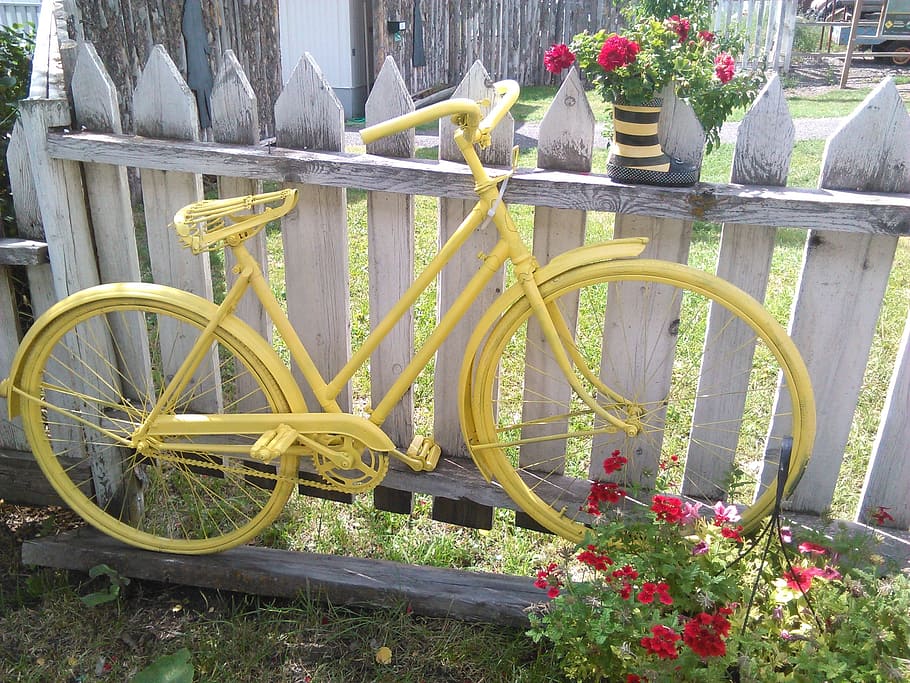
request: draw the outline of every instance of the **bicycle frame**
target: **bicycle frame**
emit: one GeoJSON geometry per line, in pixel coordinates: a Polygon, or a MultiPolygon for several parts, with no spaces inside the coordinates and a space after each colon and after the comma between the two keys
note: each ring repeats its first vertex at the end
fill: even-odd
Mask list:
{"type": "MultiPolygon", "coordinates": [[[[237,262],[237,278],[210,323],[164,392],[135,440],[141,440],[146,434],[165,433],[176,434],[187,428],[185,421],[167,417],[171,402],[186,385],[211,342],[214,329],[230,313],[247,290],[251,289],[285,342],[292,357],[325,413],[343,413],[336,399],[353,376],[365,364],[383,340],[477,229],[489,220],[498,230],[499,240],[424,343],[369,414],[368,421],[379,428],[488,283],[500,271],[507,259],[512,262],[516,278],[529,302],[564,375],[591,410],[610,423],[634,436],[636,427],[611,414],[583,386],[573,370],[580,358],[568,329],[558,312],[543,301],[534,276],[540,266],[520,237],[497,185],[511,177],[511,171],[492,177],[480,159],[476,146],[489,140],[489,134],[517,97],[517,85],[497,84],[505,97],[484,119],[480,120],[478,104],[470,100],[453,100],[364,130],[363,139],[375,139],[453,112],[460,125],[454,136],[474,179],[478,201],[461,224],[335,376],[326,381],[274,295],[258,263],[242,244],[243,239],[227,240],[237,262]]],[[[253,433],[261,431],[265,421],[259,416],[235,415],[232,430],[253,433]]],[[[603,384],[588,367],[580,371],[603,394],[622,404],[624,400],[603,384]]],[[[220,420],[207,420],[194,426],[195,434],[217,433],[225,429],[220,420]]],[[[299,421],[287,415],[273,414],[271,426],[299,421]]],[[[415,466],[412,458],[393,449],[381,448],[415,466]]],[[[363,439],[371,448],[376,443],[363,439]]]]}

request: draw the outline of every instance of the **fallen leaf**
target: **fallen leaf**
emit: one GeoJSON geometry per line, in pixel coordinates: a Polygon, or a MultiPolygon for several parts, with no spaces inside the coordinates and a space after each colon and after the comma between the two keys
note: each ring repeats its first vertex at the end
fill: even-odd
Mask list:
{"type": "Polygon", "coordinates": [[[384,646],[377,649],[375,657],[376,661],[380,664],[390,664],[392,660],[392,652],[390,648],[384,646]]]}

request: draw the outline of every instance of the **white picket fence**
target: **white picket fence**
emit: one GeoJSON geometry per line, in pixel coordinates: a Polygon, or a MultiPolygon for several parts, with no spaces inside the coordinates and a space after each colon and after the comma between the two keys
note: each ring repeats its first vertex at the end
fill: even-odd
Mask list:
{"type": "MultiPolygon", "coordinates": [[[[458,160],[448,121],[440,123],[439,163],[415,163],[413,137],[402,136],[370,146],[370,157],[346,152],[342,109],[311,58],[302,58],[276,104],[276,146],[259,145],[255,92],[233,55],[227,52],[212,95],[212,142],[201,142],[195,99],[164,49],[155,48],[134,93],[135,136],[121,134],[115,90],[91,44],[79,47],[71,82],[73,115],[65,98],[44,97],[25,100],[10,150],[21,236],[34,242],[0,241],[0,376],[5,376],[19,340],[8,263],[25,264],[36,314],[67,294],[101,282],[140,279],[127,167],[140,168],[142,201],[153,279],[212,298],[211,262],[182,249],[167,227],[176,209],[202,196],[202,174],[216,176],[222,196],[254,192],[267,180],[299,188],[300,206],[282,225],[288,314],[326,374],[333,374],[349,357],[351,319],[346,187],[368,190],[370,316],[385,310],[407,285],[414,266],[414,195],[438,196],[441,239],[447,237],[473,204],[470,177],[458,160]]],[[[885,81],[827,141],[817,190],[785,187],[795,136],[778,79],[771,80],[740,126],[730,184],[668,189],[615,185],[590,170],[595,123],[576,74],[566,79],[541,125],[537,169],[519,169],[509,185],[506,201],[534,206],[534,232],[539,241],[559,231],[562,250],[583,240],[587,211],[615,212],[615,236],[648,235],[648,256],[686,261],[695,218],[723,224],[717,273],[762,299],[768,282],[778,226],[808,229],[803,269],[788,325],[808,365],[818,399],[818,435],[811,463],[789,506],[818,514],[828,510],[834,495],[899,238],[910,230],[910,119],[892,81],[885,81]]],[[[910,323],[905,330],[854,517],[864,522],[880,506],[887,507],[897,531],[910,528],[910,421],[910,323]]],[[[413,490],[441,496],[436,518],[479,526],[497,498],[475,477],[453,480],[394,472],[376,500],[387,509],[408,510],[413,490]]],[[[459,352],[486,300],[481,300],[439,354],[435,365],[433,432],[448,458],[464,457],[455,397],[459,352]]],[[[411,109],[413,105],[395,65],[388,60],[367,102],[367,122],[374,123],[411,109]]],[[[666,106],[665,144],[687,159],[700,159],[704,141],[690,108],[679,101],[666,106]]],[[[380,394],[390,381],[379,368],[404,366],[413,351],[413,321],[405,319],[396,343],[385,345],[373,361],[373,389],[380,394]]],[[[443,311],[462,284],[459,273],[472,273],[490,235],[480,235],[440,285],[438,302],[443,311]]],[[[495,133],[487,160],[504,166],[510,162],[515,127],[509,118],[495,133]]],[[[408,394],[387,425],[394,440],[406,444],[413,430],[413,398],[408,394]]],[[[490,75],[476,62],[454,95],[481,99],[489,94],[490,75]]],[[[28,451],[18,424],[0,420],[0,457],[28,451]]],[[[271,330],[254,307],[239,313],[267,336],[271,330]]]]}
{"type": "Polygon", "coordinates": [[[715,11],[714,30],[736,29],[745,36],[745,49],[741,58],[741,64],[750,68],[765,67],[769,70],[787,74],[790,68],[799,0],[718,0],[715,11]]]}

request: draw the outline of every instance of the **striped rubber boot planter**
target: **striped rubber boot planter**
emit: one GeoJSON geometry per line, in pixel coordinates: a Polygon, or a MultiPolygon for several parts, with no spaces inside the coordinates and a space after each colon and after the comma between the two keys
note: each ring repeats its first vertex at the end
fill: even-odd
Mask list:
{"type": "Polygon", "coordinates": [[[608,177],[617,182],[670,186],[687,186],[697,182],[699,173],[696,166],[670,157],[664,153],[658,140],[658,122],[661,110],[661,100],[655,100],[640,106],[614,104],[614,136],[607,171],[608,177]]]}

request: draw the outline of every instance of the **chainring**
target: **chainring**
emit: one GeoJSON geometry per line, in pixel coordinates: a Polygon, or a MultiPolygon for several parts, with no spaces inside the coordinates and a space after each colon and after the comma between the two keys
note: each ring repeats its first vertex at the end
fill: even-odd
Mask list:
{"type": "MultiPolygon", "coordinates": [[[[326,446],[335,450],[346,452],[354,456],[354,466],[350,469],[341,469],[326,457],[318,453],[312,455],[315,470],[329,486],[330,490],[337,490],[349,493],[362,493],[373,489],[384,479],[389,467],[389,456],[383,453],[370,450],[361,442],[348,436],[335,435],[319,439],[326,446]]],[[[311,487],[313,482],[307,482],[311,487]]]]}

